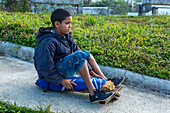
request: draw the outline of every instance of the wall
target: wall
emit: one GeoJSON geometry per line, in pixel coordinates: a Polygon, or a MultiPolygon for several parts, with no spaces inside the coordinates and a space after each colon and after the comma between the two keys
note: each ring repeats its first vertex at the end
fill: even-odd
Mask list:
{"type": "Polygon", "coordinates": [[[49,12],[49,11],[48,9],[49,8],[51,8],[50,11],[52,10],[54,10],[54,8],[50,6],[55,5],[55,6],[62,5],[72,5],[77,7],[76,13],[77,12],[76,14],[82,14],[83,12],[83,7],[82,9],[83,4],[83,0],[30,0],[31,4],[30,2],[31,10],[31,12],[41,12],[41,10],[44,10],[40,8],[42,7],[45,8],[47,10],[48,10],[48,11],[45,12],[49,12]],[[37,4],[39,5],[37,8],[37,4]],[[41,3],[41,6],[40,5],[41,3]]]}
{"type": "Polygon", "coordinates": [[[64,4],[73,4],[71,5],[75,4],[74,5],[80,4],[78,5],[83,5],[83,0],[30,0],[30,2],[34,2],[38,3],[36,2],[40,3],[53,4],[59,4],[63,5],[64,4]]]}
{"type": "Polygon", "coordinates": [[[33,5],[31,6],[30,11],[30,12],[35,13],[33,12],[39,13],[43,11],[46,12],[51,12],[58,8],[63,8],[67,10],[72,14],[77,14],[77,7],[70,5],[59,5],[51,4],[53,5],[45,4],[40,4],[38,5],[37,3],[36,10],[35,12],[35,6],[33,5]]]}
{"type": "Polygon", "coordinates": [[[163,4],[168,5],[169,4],[170,6],[170,0],[142,0],[143,5],[144,4],[148,3],[146,4],[153,4],[154,5],[159,4],[159,5],[163,4]]]}
{"type": "Polygon", "coordinates": [[[97,14],[103,15],[107,15],[111,13],[111,9],[110,9],[107,7],[83,7],[83,13],[84,15],[90,13],[88,14],[99,15],[97,14]]]}

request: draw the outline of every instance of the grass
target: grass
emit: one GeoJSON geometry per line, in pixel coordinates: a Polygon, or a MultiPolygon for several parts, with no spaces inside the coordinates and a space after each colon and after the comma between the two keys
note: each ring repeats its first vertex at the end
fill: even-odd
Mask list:
{"type": "MultiPolygon", "coordinates": [[[[74,40],[79,46],[83,50],[87,50],[91,52],[95,58],[98,63],[102,65],[125,69],[145,75],[151,76],[170,80],[170,45],[169,47],[170,42],[169,38],[170,34],[170,16],[166,15],[160,16],[139,16],[135,17],[131,16],[116,16],[100,15],[96,16],[90,15],[73,15],[73,20],[72,22],[73,26],[72,31],[74,40]]],[[[0,16],[3,18],[0,18],[0,40],[5,40],[13,43],[36,48],[37,45],[35,37],[39,27],[47,27],[51,26],[50,17],[50,13],[40,13],[36,14],[28,13],[18,13],[0,12],[0,16]]]]}
{"type": "Polygon", "coordinates": [[[16,105],[16,102],[13,103],[15,104],[10,104],[9,102],[5,101],[0,101],[0,113],[51,113],[50,110],[50,106],[46,107],[48,108],[43,109],[41,105],[38,107],[38,111],[37,109],[31,109],[27,107],[23,106],[20,106],[20,107],[16,105]]]}

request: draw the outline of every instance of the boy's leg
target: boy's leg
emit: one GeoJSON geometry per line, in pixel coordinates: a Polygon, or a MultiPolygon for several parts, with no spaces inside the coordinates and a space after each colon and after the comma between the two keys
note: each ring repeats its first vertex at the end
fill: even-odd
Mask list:
{"type": "Polygon", "coordinates": [[[80,74],[87,87],[91,96],[92,95],[94,94],[95,87],[94,87],[90,78],[90,75],[89,70],[87,64],[87,59],[89,62],[90,58],[90,52],[77,51],[78,52],[76,52],[65,57],[60,61],[59,60],[56,64],[56,67],[60,74],[63,75],[64,78],[68,78],[74,75],[74,74],[77,70],[80,74]]]}
{"type": "Polygon", "coordinates": [[[78,51],[74,53],[65,57],[56,63],[56,67],[60,74],[64,76],[63,77],[67,78],[71,76],[73,76],[73,74],[77,71],[79,72],[81,76],[89,91],[90,95],[89,94],[90,100],[92,103],[100,101],[104,101],[108,100],[107,101],[113,98],[114,94],[114,92],[103,92],[95,89],[95,87],[94,87],[90,78],[90,75],[89,70],[87,66],[87,60],[89,63],[90,59],[90,52],[86,51],[78,51]]]}
{"type": "MultiPolygon", "coordinates": [[[[92,55],[90,55],[90,59],[89,63],[92,68],[93,71],[95,71],[90,73],[94,75],[97,74],[106,80],[108,80],[104,75],[100,69],[97,63],[92,55]]],[[[115,84],[113,85],[117,86],[122,83],[125,79],[125,77],[120,77],[122,78],[115,78],[109,79],[115,84]]]]}
{"type": "Polygon", "coordinates": [[[90,59],[89,63],[92,68],[93,71],[97,74],[101,76],[106,80],[107,80],[107,79],[102,72],[97,63],[92,55],[90,55],[90,59]]]}
{"type": "Polygon", "coordinates": [[[90,78],[90,74],[87,66],[87,62],[86,59],[83,65],[79,71],[80,74],[88,89],[90,94],[89,95],[90,100],[92,103],[101,102],[107,103],[115,97],[115,96],[118,92],[117,90],[114,92],[110,91],[112,92],[103,92],[99,90],[96,90],[92,83],[91,79],[90,78]]]}
{"type": "Polygon", "coordinates": [[[94,94],[95,87],[94,87],[90,78],[90,74],[87,66],[87,61],[85,61],[82,67],[79,71],[80,74],[88,89],[91,96],[94,94]]]}

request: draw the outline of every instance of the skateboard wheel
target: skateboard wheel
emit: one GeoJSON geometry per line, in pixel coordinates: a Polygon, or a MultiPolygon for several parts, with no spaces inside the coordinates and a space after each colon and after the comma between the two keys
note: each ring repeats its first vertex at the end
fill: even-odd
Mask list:
{"type": "Polygon", "coordinates": [[[118,97],[120,97],[120,94],[118,93],[115,95],[118,97]]]}
{"type": "Polygon", "coordinates": [[[111,101],[112,102],[113,102],[119,99],[116,95],[111,101]]]}
{"type": "Polygon", "coordinates": [[[114,100],[118,100],[120,98],[116,96],[115,95],[114,100]]]}
{"type": "Polygon", "coordinates": [[[47,89],[43,89],[43,92],[47,92],[48,90],[47,89]]]}
{"type": "Polygon", "coordinates": [[[104,101],[102,101],[98,103],[102,104],[106,104],[105,103],[104,101]]]}

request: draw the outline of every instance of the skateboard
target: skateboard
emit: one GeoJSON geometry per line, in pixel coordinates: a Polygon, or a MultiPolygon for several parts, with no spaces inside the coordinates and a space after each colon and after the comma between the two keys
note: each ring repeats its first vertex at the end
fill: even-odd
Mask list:
{"type": "Polygon", "coordinates": [[[114,90],[113,89],[114,95],[111,95],[113,96],[108,99],[104,101],[100,101],[99,104],[106,104],[110,102],[114,102],[114,101],[118,100],[118,99],[120,96],[119,92],[122,88],[122,86],[116,86],[114,90]]]}

